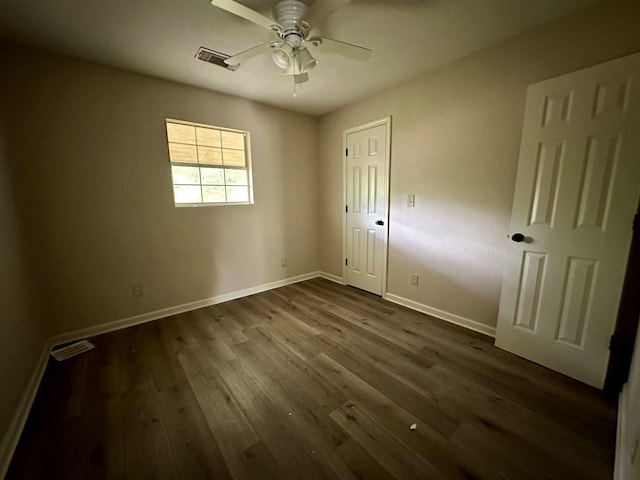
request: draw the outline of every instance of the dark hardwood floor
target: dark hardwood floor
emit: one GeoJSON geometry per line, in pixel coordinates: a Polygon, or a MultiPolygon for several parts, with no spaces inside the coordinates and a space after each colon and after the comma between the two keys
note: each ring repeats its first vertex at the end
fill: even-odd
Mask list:
{"type": "Polygon", "coordinates": [[[375,296],[321,279],[316,279],[92,338],[96,349],[61,363],[51,360],[7,477],[11,479],[203,479],[397,479],[570,480],[611,479],[617,411],[598,391],[493,347],[492,339],[387,302],[375,296]]]}

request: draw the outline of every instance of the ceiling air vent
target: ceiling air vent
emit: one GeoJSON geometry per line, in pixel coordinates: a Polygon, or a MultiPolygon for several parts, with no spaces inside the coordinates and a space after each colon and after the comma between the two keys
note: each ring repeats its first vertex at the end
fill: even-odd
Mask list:
{"type": "Polygon", "coordinates": [[[195,58],[205,62],[209,63],[231,70],[235,70],[238,66],[230,66],[223,62],[231,56],[209,49],[204,47],[200,47],[196,53],[195,58]]]}

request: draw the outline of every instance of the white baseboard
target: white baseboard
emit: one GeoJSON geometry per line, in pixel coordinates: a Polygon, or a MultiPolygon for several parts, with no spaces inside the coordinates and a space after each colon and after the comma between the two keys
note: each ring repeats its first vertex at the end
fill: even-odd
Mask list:
{"type": "Polygon", "coordinates": [[[386,293],[382,297],[389,301],[432,316],[445,321],[461,326],[488,336],[495,337],[495,328],[470,319],[413,301],[390,293],[386,293]]]}
{"type": "MultiPolygon", "coordinates": [[[[476,321],[434,308],[390,293],[385,293],[382,297],[387,300],[440,319],[472,330],[484,334],[488,336],[495,337],[495,327],[491,327],[476,321]]],[[[318,272],[319,277],[344,285],[347,285],[343,278],[335,275],[324,272],[318,272]]]]}
{"type": "Polygon", "coordinates": [[[166,308],[94,326],[84,328],[54,336],[51,340],[53,346],[59,345],[78,340],[149,322],[170,316],[229,301],[299,282],[311,279],[320,276],[320,272],[314,272],[305,274],[264,284],[254,287],[200,300],[166,308]]]}
{"type": "Polygon", "coordinates": [[[323,276],[322,272],[312,272],[310,273],[276,281],[250,288],[159,310],[69,332],[53,336],[47,340],[19,406],[0,445],[0,479],[4,478],[8,469],[37,393],[46,368],[51,350],[58,345],[102,334],[160,319],[169,316],[236,299],[299,282],[323,276]]]}
{"type": "MultiPolygon", "coordinates": [[[[178,314],[244,297],[299,282],[319,277],[344,285],[344,281],[341,277],[324,272],[317,271],[297,276],[280,280],[241,290],[180,305],[170,307],[134,316],[53,336],[47,340],[19,407],[0,446],[0,478],[4,478],[24,427],[45,371],[50,352],[55,346],[141,324],[178,314]]],[[[397,296],[387,293],[383,297],[390,301],[449,322],[453,323],[490,336],[495,336],[495,328],[397,296]]]]}
{"type": "Polygon", "coordinates": [[[344,285],[346,284],[343,278],[335,275],[324,272],[318,272],[318,276],[320,277],[339,284],[344,285]]]}
{"type": "Polygon", "coordinates": [[[37,362],[26,389],[22,397],[20,404],[9,425],[6,433],[0,445],[0,479],[6,476],[9,466],[23,430],[46,369],[52,345],[49,340],[47,340],[37,362]]]}

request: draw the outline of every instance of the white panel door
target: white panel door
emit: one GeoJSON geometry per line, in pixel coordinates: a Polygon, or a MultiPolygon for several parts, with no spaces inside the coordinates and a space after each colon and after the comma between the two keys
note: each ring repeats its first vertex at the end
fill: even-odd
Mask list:
{"type": "Polygon", "coordinates": [[[632,233],[632,225],[640,194],[640,53],[529,86],[528,90],[523,132],[508,244],[509,251],[503,280],[496,339],[497,346],[599,388],[603,386],[608,359],[608,344],[614,328],[632,233]]]}
{"type": "Polygon", "coordinates": [[[378,295],[382,295],[383,276],[385,269],[387,202],[386,171],[387,163],[387,123],[348,133],[346,137],[347,152],[346,161],[346,240],[345,279],[346,283],[378,295]]]}

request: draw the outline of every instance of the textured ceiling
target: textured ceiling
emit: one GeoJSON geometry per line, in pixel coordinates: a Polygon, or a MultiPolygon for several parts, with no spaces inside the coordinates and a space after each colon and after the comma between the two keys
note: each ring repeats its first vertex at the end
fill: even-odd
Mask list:
{"type": "MultiPolygon", "coordinates": [[[[112,66],[255,100],[287,109],[315,115],[322,114],[413,77],[424,71],[457,59],[596,2],[596,0],[353,0],[314,27],[317,32],[328,37],[372,48],[373,54],[367,63],[361,63],[316,51],[318,66],[310,72],[310,81],[302,85],[298,96],[294,99],[292,78],[282,74],[267,54],[246,61],[234,72],[196,60],[194,56],[199,47],[203,46],[232,55],[267,40],[268,31],[211,5],[205,0],[0,0],[0,37],[112,66]]],[[[245,5],[270,16],[273,0],[239,0],[245,5]]]]}

